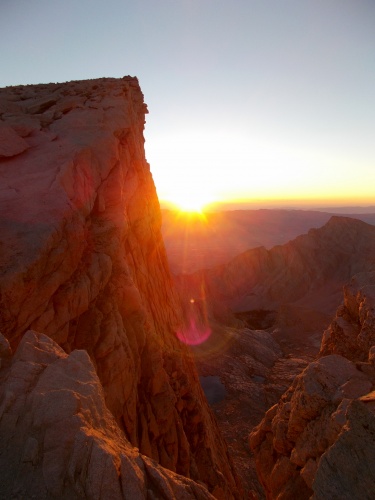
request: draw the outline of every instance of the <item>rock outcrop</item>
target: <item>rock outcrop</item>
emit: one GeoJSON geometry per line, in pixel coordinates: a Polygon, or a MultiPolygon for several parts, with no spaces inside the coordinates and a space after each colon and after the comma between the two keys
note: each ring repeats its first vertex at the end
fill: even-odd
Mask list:
{"type": "Polygon", "coordinates": [[[267,494],[267,498],[294,499],[351,499],[355,498],[372,499],[375,491],[375,478],[372,471],[375,466],[375,371],[373,342],[375,331],[373,300],[374,273],[363,273],[354,278],[344,291],[344,305],[340,306],[336,317],[324,335],[319,359],[311,363],[296,379],[277,405],[273,406],[250,436],[250,444],[256,456],[257,470],[267,494]]]}
{"type": "Polygon", "coordinates": [[[213,498],[203,486],[161,467],[154,461],[142,455],[128,442],[105,405],[103,391],[93,365],[86,351],[76,350],[67,355],[55,342],[45,335],[28,331],[23,337],[13,358],[4,336],[0,336],[0,360],[2,364],[0,371],[0,460],[1,480],[0,499],[36,497],[40,499],[54,498],[123,499],[173,499],[177,498],[206,499],[213,498]]]}
{"type": "Polygon", "coordinates": [[[145,160],[143,132],[146,107],[136,78],[126,77],[122,79],[105,79],[45,85],[12,87],[0,90],[0,235],[0,329],[15,350],[28,329],[46,334],[69,354],[77,348],[88,352],[103,387],[106,405],[132,445],[170,470],[205,483],[217,498],[238,497],[238,490],[225,445],[200,387],[193,362],[187,350],[175,336],[182,323],[180,306],[173,289],[160,230],[161,220],[159,205],[149,166],[145,160]]]}
{"type": "Polygon", "coordinates": [[[320,356],[334,353],[339,354],[353,361],[363,360],[367,361],[371,347],[375,345],[375,272],[370,273],[362,273],[355,275],[349,283],[344,288],[344,301],[341,307],[337,310],[336,317],[324,333],[320,352],[320,356]]]}

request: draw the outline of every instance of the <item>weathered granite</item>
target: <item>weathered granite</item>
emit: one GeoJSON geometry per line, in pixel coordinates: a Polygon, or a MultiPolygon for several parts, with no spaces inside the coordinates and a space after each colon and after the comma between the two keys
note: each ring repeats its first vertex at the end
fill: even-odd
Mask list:
{"type": "Polygon", "coordinates": [[[375,465],[375,448],[374,444],[375,428],[375,370],[373,362],[374,312],[372,304],[374,273],[364,273],[354,277],[344,291],[344,305],[340,306],[336,317],[324,335],[319,359],[311,363],[298,377],[276,405],[269,410],[262,421],[250,434],[250,445],[255,454],[258,474],[269,499],[277,498],[290,499],[327,499],[372,498],[375,490],[375,478],[372,472],[375,465]]]}
{"type": "MultiPolygon", "coordinates": [[[[86,351],[76,350],[67,355],[56,343],[46,336],[29,330],[23,337],[16,352],[9,365],[0,370],[0,472],[1,481],[0,499],[49,498],[80,499],[122,499],[126,500],[162,498],[207,499],[212,498],[207,489],[193,481],[161,467],[154,461],[141,454],[130,444],[105,405],[103,391],[93,365],[86,351]]],[[[0,335],[1,343],[5,346],[5,339],[0,335]]]]}
{"type": "Polygon", "coordinates": [[[76,349],[87,350],[103,387],[107,406],[133,446],[168,469],[206,483],[213,494],[220,498],[237,497],[239,493],[225,445],[199,385],[193,361],[188,352],[175,335],[182,322],[180,306],[173,289],[160,230],[161,220],[159,205],[148,163],[145,159],[143,131],[146,107],[136,78],[124,77],[55,84],[12,87],[0,90],[0,125],[11,128],[28,146],[23,152],[14,149],[13,156],[0,159],[0,329],[15,349],[28,329],[47,334],[68,353],[76,349]]]}

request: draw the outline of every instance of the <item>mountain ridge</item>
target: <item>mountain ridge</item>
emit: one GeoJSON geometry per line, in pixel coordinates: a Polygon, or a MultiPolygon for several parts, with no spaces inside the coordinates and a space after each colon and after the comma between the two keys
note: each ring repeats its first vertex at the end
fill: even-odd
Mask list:
{"type": "MultiPolygon", "coordinates": [[[[311,228],[318,228],[325,224],[334,214],[303,210],[261,209],[259,210],[238,210],[213,213],[193,214],[185,214],[181,212],[168,210],[162,210],[162,230],[171,269],[174,274],[189,274],[200,269],[211,267],[228,262],[237,255],[249,249],[261,246],[269,249],[277,245],[284,244],[300,235],[305,233],[311,228]]],[[[375,214],[336,214],[358,219],[371,224],[375,224],[375,214]]]]}
{"type": "Polygon", "coordinates": [[[237,256],[228,263],[191,274],[177,276],[176,281],[182,293],[197,298],[201,298],[199,287],[204,286],[206,296],[211,300],[215,310],[215,303],[221,304],[235,312],[257,309],[272,309],[288,302],[304,304],[312,300],[318,300],[319,291],[324,292],[330,302],[324,311],[331,314],[337,306],[337,301],[343,285],[355,273],[375,269],[375,227],[364,222],[346,217],[333,216],[322,228],[310,229],[308,233],[297,237],[284,245],[278,245],[269,250],[263,247],[248,250],[237,256]]]}

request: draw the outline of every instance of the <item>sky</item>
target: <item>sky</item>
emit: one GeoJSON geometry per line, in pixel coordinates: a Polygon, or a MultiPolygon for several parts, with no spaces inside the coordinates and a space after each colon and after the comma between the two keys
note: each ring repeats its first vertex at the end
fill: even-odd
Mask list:
{"type": "Polygon", "coordinates": [[[248,202],[254,206],[337,205],[375,205],[375,2],[371,0],[13,0],[0,0],[0,87],[11,85],[54,82],[103,77],[137,76],[149,108],[145,131],[145,148],[160,200],[193,206],[211,202],[248,202]]]}

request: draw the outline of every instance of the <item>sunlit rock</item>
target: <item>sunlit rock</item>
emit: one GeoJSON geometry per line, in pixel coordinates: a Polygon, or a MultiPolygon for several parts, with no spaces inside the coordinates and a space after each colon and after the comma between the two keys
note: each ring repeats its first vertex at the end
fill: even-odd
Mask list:
{"type": "Polygon", "coordinates": [[[250,445],[255,454],[258,473],[268,498],[300,499],[353,498],[370,498],[375,490],[374,476],[370,470],[374,463],[375,453],[374,441],[375,407],[374,389],[375,385],[375,371],[372,363],[374,331],[374,311],[372,304],[374,273],[364,273],[354,277],[344,291],[344,305],[339,307],[337,315],[324,335],[319,359],[311,363],[295,380],[293,384],[250,435],[250,445]]]}
{"type": "Polygon", "coordinates": [[[29,330],[23,337],[9,367],[1,372],[0,395],[0,449],[7,452],[0,454],[1,478],[0,498],[29,498],[36,495],[40,498],[100,498],[122,499],[163,498],[170,499],[179,498],[204,499],[213,498],[203,486],[161,467],[154,461],[140,454],[138,450],[132,447],[106,407],[102,388],[94,367],[86,351],[76,350],[68,355],[49,337],[29,330]]]}
{"type": "MultiPolygon", "coordinates": [[[[183,322],[180,305],[173,288],[160,230],[161,220],[159,205],[149,166],[145,158],[143,131],[147,109],[136,78],[124,77],[55,84],[10,87],[0,90],[1,126],[12,127],[12,139],[4,147],[9,157],[0,161],[0,173],[3,188],[0,193],[0,330],[15,350],[29,329],[43,333],[52,339],[68,354],[77,349],[87,351],[103,387],[105,404],[131,444],[169,470],[203,482],[219,498],[239,497],[239,491],[227,451],[200,387],[194,365],[186,347],[175,336],[183,322]]],[[[30,440],[24,455],[34,461],[36,454],[36,444],[30,440]]],[[[108,477],[115,477],[114,468],[108,463],[108,477]]],[[[58,482],[50,487],[55,491],[62,485],[58,482]]],[[[74,406],[76,400],[72,396],[68,403],[74,406]]],[[[94,460],[101,461],[100,449],[94,460]]],[[[53,453],[52,433],[49,452],[53,453]]]]}

